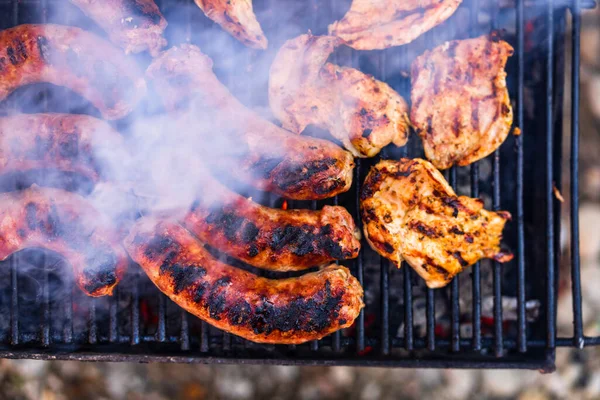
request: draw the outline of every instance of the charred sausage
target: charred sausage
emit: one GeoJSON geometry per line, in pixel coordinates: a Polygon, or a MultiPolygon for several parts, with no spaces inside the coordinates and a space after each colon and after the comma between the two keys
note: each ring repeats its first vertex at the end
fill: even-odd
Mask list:
{"type": "Polygon", "coordinates": [[[184,109],[184,114],[188,121],[184,128],[194,127],[193,136],[199,137],[198,150],[205,159],[209,159],[212,166],[229,173],[235,178],[247,184],[292,199],[303,200],[327,198],[348,190],[351,186],[354,163],[352,155],[331,142],[315,138],[298,136],[286,131],[263,119],[240,103],[217,78],[212,71],[212,60],[201,52],[199,48],[191,45],[184,45],[167,50],[148,67],[147,75],[153,82],[169,110],[184,109]],[[198,115],[207,117],[199,121],[198,115]]]}
{"type": "MultiPolygon", "coordinates": [[[[128,157],[122,137],[107,123],[99,119],[84,115],[58,114],[48,113],[46,114],[21,114],[0,118],[0,175],[5,175],[50,170],[75,174],[94,184],[111,178],[115,164],[127,167],[128,157]],[[117,160],[119,164],[111,162],[117,160]]],[[[60,183],[48,178],[48,182],[35,181],[42,185],[60,183]]]]}
{"type": "Polygon", "coordinates": [[[307,274],[297,278],[270,280],[222,263],[217,260],[181,226],[162,220],[149,219],[145,217],[137,222],[125,241],[125,247],[133,260],[139,264],[158,288],[184,309],[218,328],[255,342],[264,343],[297,344],[321,338],[337,330],[350,326],[358,315],[363,306],[363,288],[346,267],[331,265],[318,272],[307,274]]]}
{"type": "Polygon", "coordinates": [[[256,267],[277,271],[301,270],[335,260],[355,258],[360,250],[359,233],[350,214],[341,206],[326,206],[320,211],[304,210],[284,210],[265,207],[233,192],[204,172],[202,186],[207,188],[194,203],[183,221],[183,225],[206,244],[256,267]]]}
{"type": "Polygon", "coordinates": [[[55,189],[33,187],[23,191],[0,194],[0,260],[4,260],[12,254],[26,248],[36,247],[46,249],[62,255],[73,267],[77,284],[83,292],[90,296],[98,296],[111,295],[114,287],[122,277],[128,262],[127,254],[119,242],[119,235],[91,204],[83,197],[66,191],[55,189]]]}
{"type": "Polygon", "coordinates": [[[111,41],[124,49],[126,53],[137,53],[149,50],[151,55],[156,56],[167,43],[162,35],[168,23],[153,0],[69,0],[74,4],[108,33],[111,41]]]}
{"type": "Polygon", "coordinates": [[[67,87],[90,101],[106,119],[119,119],[130,113],[146,92],[145,80],[134,62],[126,57],[120,50],[101,38],[80,28],[49,24],[39,25],[30,24],[17,26],[0,32],[0,100],[4,99],[18,88],[25,85],[44,82],[67,87]]]}

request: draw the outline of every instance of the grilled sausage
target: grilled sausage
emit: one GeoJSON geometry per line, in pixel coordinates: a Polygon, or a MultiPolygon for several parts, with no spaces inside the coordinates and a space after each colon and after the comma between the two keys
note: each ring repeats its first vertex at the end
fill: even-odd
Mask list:
{"type": "Polygon", "coordinates": [[[184,108],[188,110],[186,117],[188,121],[184,128],[194,127],[194,134],[199,137],[198,149],[205,152],[202,157],[210,159],[211,165],[228,173],[238,180],[263,190],[267,190],[291,199],[303,200],[327,198],[348,190],[352,180],[353,158],[350,153],[325,140],[294,135],[263,119],[240,103],[217,78],[212,71],[212,60],[191,44],[170,49],[157,58],[148,69],[147,74],[153,81],[167,108],[171,110],[184,108]],[[207,116],[206,120],[198,121],[198,115],[207,116]]]}
{"type": "Polygon", "coordinates": [[[113,289],[124,273],[128,260],[127,255],[119,242],[118,234],[102,216],[82,196],[56,189],[40,188],[34,187],[23,191],[0,194],[0,260],[4,260],[13,253],[31,247],[43,248],[60,254],[72,265],[78,285],[85,294],[95,297],[112,294],[113,289]]]}
{"type": "Polygon", "coordinates": [[[92,19],[107,32],[112,42],[124,49],[126,53],[137,53],[147,50],[155,57],[167,43],[162,35],[168,23],[153,0],[69,0],[82,10],[86,15],[92,19]]]}
{"type": "Polygon", "coordinates": [[[45,24],[43,25],[22,25],[0,32],[0,100],[4,99],[19,87],[29,84],[45,82],[67,87],[90,101],[106,119],[119,119],[130,113],[146,92],[145,80],[134,62],[130,60],[118,49],[102,38],[78,28],[58,25],[45,24]]]}
{"type": "Polygon", "coordinates": [[[218,328],[255,342],[266,343],[297,344],[321,338],[335,331],[351,325],[363,306],[363,288],[346,267],[333,265],[315,273],[310,273],[297,278],[274,280],[258,277],[251,273],[219,262],[181,226],[162,220],[143,218],[135,224],[125,242],[125,247],[133,260],[139,264],[158,288],[184,309],[218,328]]]}
{"type": "MultiPolygon", "coordinates": [[[[117,164],[108,161],[117,159],[120,165],[126,168],[128,155],[124,148],[123,138],[104,121],[85,115],[57,114],[22,114],[0,118],[0,175],[53,170],[65,173],[72,173],[84,178],[94,185],[101,180],[109,180],[113,172],[110,167],[117,164]]],[[[41,185],[63,183],[53,181],[52,174],[47,181],[43,178],[44,182],[35,181],[41,185]]],[[[76,186],[68,189],[78,189],[76,186]]]]}
{"type": "Polygon", "coordinates": [[[202,185],[206,189],[193,204],[190,211],[183,220],[183,225],[206,244],[256,267],[277,271],[301,270],[338,259],[356,258],[360,248],[359,233],[350,214],[342,207],[326,206],[320,211],[304,210],[284,210],[265,207],[239,195],[231,191],[205,173],[202,185]]]}

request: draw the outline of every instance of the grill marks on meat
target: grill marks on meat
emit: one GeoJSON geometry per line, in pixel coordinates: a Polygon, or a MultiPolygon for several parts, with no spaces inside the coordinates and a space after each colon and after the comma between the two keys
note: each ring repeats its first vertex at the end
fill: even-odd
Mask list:
{"type": "MultiPolygon", "coordinates": [[[[22,114],[0,118],[0,175],[9,174],[35,172],[45,170],[59,171],[65,173],[73,173],[95,184],[110,177],[111,171],[107,170],[104,162],[107,157],[117,157],[124,167],[126,165],[127,155],[122,137],[104,121],[86,115],[56,114],[49,113],[45,114],[22,114]]],[[[42,175],[42,184],[55,184],[50,177],[47,183],[42,175]]]]}
{"type": "Polygon", "coordinates": [[[267,49],[268,42],[253,11],[252,0],[195,0],[195,2],[202,10],[206,16],[218,24],[225,30],[242,43],[249,47],[259,49],[267,49]]]}
{"type": "Polygon", "coordinates": [[[496,34],[477,38],[448,42],[420,56],[412,63],[411,72],[412,89],[411,94],[412,104],[411,121],[423,141],[426,156],[437,168],[446,169],[455,164],[465,166],[489,155],[501,145],[509,133],[513,118],[506,82],[506,74],[504,70],[508,57],[512,55],[514,49],[507,43],[498,39],[496,34]]]}
{"type": "Polygon", "coordinates": [[[218,250],[254,266],[275,271],[289,271],[300,270],[332,261],[357,257],[360,248],[359,233],[350,214],[343,207],[326,206],[320,211],[304,210],[283,210],[264,207],[231,191],[204,173],[202,186],[210,189],[200,195],[183,221],[183,225],[203,242],[218,250]]]}
{"type": "Polygon", "coordinates": [[[222,263],[217,260],[181,226],[165,221],[142,218],[135,226],[125,241],[125,246],[133,260],[139,264],[158,288],[184,309],[218,328],[252,341],[262,343],[297,344],[321,338],[337,330],[350,326],[358,315],[363,306],[363,290],[359,283],[344,266],[331,265],[316,273],[310,273],[297,278],[270,280],[222,263]]]}
{"type": "Polygon", "coordinates": [[[133,61],[124,56],[122,52],[100,37],[78,28],[51,24],[37,25],[19,25],[0,32],[0,100],[4,99],[15,90],[24,85],[44,82],[67,87],[90,101],[100,112],[105,119],[119,119],[130,113],[146,92],[146,85],[141,72],[133,61]]]}
{"type": "Polygon", "coordinates": [[[309,33],[287,41],[279,51],[271,67],[269,85],[269,99],[271,108],[277,118],[282,122],[283,128],[299,134],[310,124],[329,130],[332,135],[343,143],[346,148],[358,157],[372,157],[388,144],[393,143],[399,147],[407,143],[409,130],[408,107],[403,98],[385,83],[352,68],[342,67],[326,62],[332,51],[344,41],[333,36],[314,36],[309,33]]]}
{"type": "Polygon", "coordinates": [[[287,198],[299,200],[324,199],[348,190],[351,184],[354,164],[352,155],[329,141],[292,134],[263,119],[240,103],[217,78],[212,71],[212,61],[196,47],[191,45],[183,45],[168,50],[153,62],[146,72],[169,110],[177,110],[179,104],[186,104],[179,115],[184,123],[182,131],[187,132],[192,125],[200,141],[198,150],[207,152],[203,155],[211,160],[211,166],[227,173],[240,181],[263,190],[270,191],[287,198]],[[209,115],[207,119],[198,123],[198,115],[209,115]],[[206,143],[217,143],[207,147],[206,143]]]}
{"type": "Polygon", "coordinates": [[[422,34],[443,22],[455,12],[463,0],[407,0],[403,1],[391,0],[353,0],[349,10],[341,20],[335,22],[329,26],[329,34],[343,39],[349,47],[359,50],[383,49],[408,43],[414,40],[422,34]]]}
{"type": "Polygon", "coordinates": [[[114,288],[123,275],[128,261],[127,255],[119,242],[118,234],[84,198],[72,193],[56,189],[38,188],[34,186],[24,191],[0,194],[0,260],[4,260],[12,254],[24,249],[34,247],[46,249],[57,253],[64,257],[73,267],[76,281],[83,292],[90,296],[98,296],[111,295],[114,288]]]}
{"type": "Polygon", "coordinates": [[[483,209],[483,200],[456,195],[438,170],[429,162],[419,159],[402,159],[398,161],[381,161],[370,170],[361,193],[361,211],[366,238],[374,250],[395,263],[399,268],[404,260],[425,280],[428,287],[433,288],[443,287],[465,268],[484,258],[492,258],[500,262],[512,260],[512,254],[501,251],[500,244],[503,227],[511,215],[506,211],[491,212],[483,209]]]}
{"type": "Polygon", "coordinates": [[[162,36],[168,23],[153,0],[69,0],[82,10],[87,16],[93,20],[107,32],[112,42],[124,49],[127,54],[143,52],[147,50],[155,57],[167,43],[166,39],[162,36]]]}

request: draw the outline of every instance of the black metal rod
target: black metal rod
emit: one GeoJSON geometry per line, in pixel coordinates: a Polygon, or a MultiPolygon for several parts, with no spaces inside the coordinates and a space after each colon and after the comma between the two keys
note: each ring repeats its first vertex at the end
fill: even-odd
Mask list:
{"type": "MultiPolygon", "coordinates": [[[[69,289],[63,306],[64,317],[63,334],[62,338],[63,342],[68,344],[72,343],[73,337],[74,336],[73,331],[73,289],[69,289]]],[[[65,284],[72,286],[73,280],[69,278],[65,284]]]]}
{"type": "MultiPolygon", "coordinates": [[[[494,323],[495,353],[496,357],[501,357],[503,354],[503,320],[502,297],[501,287],[502,281],[502,264],[494,260],[493,265],[493,295],[494,317],[494,323]]],[[[500,210],[500,155],[499,150],[496,150],[493,155],[493,162],[492,166],[493,178],[493,187],[492,206],[494,211],[500,210]]]]}
{"type": "Polygon", "coordinates": [[[381,293],[380,297],[381,317],[381,353],[387,356],[390,352],[390,347],[389,316],[389,262],[386,258],[380,257],[380,285],[381,293]]]}
{"type": "MultiPolygon", "coordinates": [[[[526,310],[525,305],[526,301],[525,284],[525,234],[524,230],[523,177],[523,139],[520,133],[515,140],[517,153],[516,180],[516,197],[517,213],[516,217],[517,227],[517,252],[516,256],[517,264],[517,299],[518,331],[518,344],[519,351],[523,353],[527,351],[526,310]]],[[[524,0],[517,0],[517,8],[516,12],[517,18],[516,29],[517,41],[517,124],[519,129],[523,129],[524,125],[524,55],[525,41],[524,36],[525,32],[524,17],[524,0]]]]}
{"type": "MultiPolygon", "coordinates": [[[[451,319],[452,351],[457,352],[460,350],[460,314],[459,291],[459,279],[457,275],[452,281],[450,286],[451,296],[451,319]]],[[[456,167],[452,167],[449,171],[449,183],[455,190],[457,187],[457,172],[456,167]]]]}
{"type": "Polygon", "coordinates": [[[571,223],[571,273],[573,304],[573,320],[574,340],[573,345],[579,348],[583,348],[582,294],[581,289],[580,264],[579,219],[579,126],[580,76],[579,69],[580,47],[580,33],[581,29],[580,0],[573,0],[572,17],[572,77],[571,88],[572,92],[571,99],[572,104],[571,113],[571,154],[570,167],[571,171],[570,180],[571,185],[570,189],[571,205],[570,215],[571,223]]]}
{"type": "Polygon", "coordinates": [[[406,350],[413,350],[413,342],[414,338],[413,329],[413,306],[412,283],[412,272],[411,268],[407,263],[403,262],[401,267],[403,271],[404,277],[404,321],[405,323],[404,328],[405,346],[406,350]]]}
{"type": "Polygon", "coordinates": [[[118,329],[119,325],[118,324],[118,311],[119,289],[117,285],[114,290],[113,294],[109,301],[109,342],[113,343],[118,341],[118,334],[119,336],[118,329]]]}
{"type": "Polygon", "coordinates": [[[200,343],[200,351],[203,352],[208,352],[209,348],[209,336],[208,332],[209,328],[208,324],[202,320],[201,324],[200,343]]]}
{"type": "Polygon", "coordinates": [[[88,325],[88,344],[97,344],[97,337],[98,336],[97,332],[96,311],[96,298],[88,298],[89,304],[88,325]]]}
{"type": "MultiPolygon", "coordinates": [[[[473,350],[477,351],[481,350],[481,284],[480,263],[478,262],[472,266],[472,342],[473,350]]],[[[479,197],[479,167],[478,163],[474,163],[471,167],[471,195],[474,199],[479,197]]]]}
{"type": "Polygon", "coordinates": [[[187,312],[181,308],[181,328],[180,332],[179,339],[181,346],[181,350],[186,351],[190,349],[189,329],[188,318],[187,312]]]}
{"type": "MultiPolygon", "coordinates": [[[[317,351],[319,348],[319,342],[318,340],[315,340],[311,341],[310,347],[312,351],[317,351]]],[[[316,200],[312,200],[311,203],[311,210],[316,210],[318,209],[318,205],[316,200]]]]}
{"type": "MultiPolygon", "coordinates": [[[[355,219],[359,225],[359,229],[362,230],[362,224],[359,212],[360,208],[361,176],[360,177],[361,164],[360,159],[356,158],[355,175],[355,186],[356,184],[355,200],[356,212],[355,219]]],[[[357,328],[356,332],[357,336],[357,352],[361,353],[365,348],[365,337],[364,333],[365,329],[365,311],[363,307],[357,319],[357,328]]],[[[364,252],[360,252],[358,257],[356,259],[356,269],[357,279],[364,289],[363,268],[363,256],[364,252]]]]}
{"type": "Polygon", "coordinates": [[[158,341],[161,342],[165,341],[166,333],[165,318],[166,320],[166,297],[163,293],[158,293],[158,312],[157,333],[156,331],[158,341]]]}
{"type": "Polygon", "coordinates": [[[427,288],[426,293],[427,294],[426,301],[426,308],[427,330],[427,347],[429,351],[434,351],[436,347],[435,326],[435,292],[433,289],[427,288]]]}
{"type": "MultiPolygon", "coordinates": [[[[339,330],[333,333],[333,342],[332,347],[333,351],[338,352],[342,351],[341,350],[341,331],[339,330]]],[[[333,199],[333,203],[334,207],[339,205],[339,200],[337,195],[333,199]]],[[[336,264],[339,264],[338,260],[337,262],[336,260],[336,264]]]]}
{"type": "Polygon", "coordinates": [[[132,282],[131,302],[130,306],[131,328],[131,344],[135,345],[139,344],[140,326],[139,303],[139,287],[138,289],[139,281],[139,273],[136,271],[135,273],[131,274],[132,282]]]}
{"type": "Polygon", "coordinates": [[[15,345],[19,343],[19,313],[18,290],[18,282],[17,277],[18,269],[18,261],[17,259],[18,255],[14,255],[11,261],[10,268],[11,266],[11,299],[10,318],[11,340],[11,344],[15,345]]]}
{"type": "Polygon", "coordinates": [[[553,143],[554,137],[553,126],[554,122],[553,113],[554,67],[554,0],[547,0],[547,49],[546,72],[546,166],[546,175],[545,179],[546,199],[546,248],[547,252],[546,289],[546,300],[547,346],[550,350],[555,348],[556,330],[555,304],[556,302],[555,293],[555,262],[554,239],[554,210],[553,187],[553,143]]]}
{"type": "Polygon", "coordinates": [[[43,263],[44,265],[42,277],[42,312],[41,333],[41,342],[42,346],[47,347],[50,345],[51,338],[50,337],[50,309],[49,286],[49,275],[47,261],[45,255],[43,263]]]}

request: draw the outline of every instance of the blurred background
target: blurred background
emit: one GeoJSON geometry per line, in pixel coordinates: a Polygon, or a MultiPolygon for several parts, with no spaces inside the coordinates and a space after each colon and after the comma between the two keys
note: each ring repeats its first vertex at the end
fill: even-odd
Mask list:
{"type": "MultiPolygon", "coordinates": [[[[21,360],[0,360],[0,399],[37,399],[52,400],[77,398],[86,399],[307,399],[430,399],[515,398],[524,400],[561,399],[600,399],[600,348],[587,348],[583,351],[562,348],[557,350],[557,372],[545,376],[536,371],[502,370],[473,371],[469,370],[415,370],[339,367],[303,367],[263,366],[97,363],[21,360]]],[[[581,45],[582,62],[581,67],[581,207],[580,214],[583,299],[585,334],[600,335],[600,290],[595,287],[600,281],[600,54],[600,13],[597,9],[586,12],[583,18],[581,45]]],[[[559,335],[571,335],[571,301],[568,280],[562,280],[560,286],[558,311],[559,335]]],[[[561,279],[568,276],[568,257],[564,257],[561,279]]],[[[568,173],[568,164],[562,170],[568,173]]],[[[568,226],[566,218],[562,226],[568,226]]],[[[565,177],[563,188],[568,184],[565,177]]],[[[566,155],[563,162],[569,163],[566,155]]]]}

